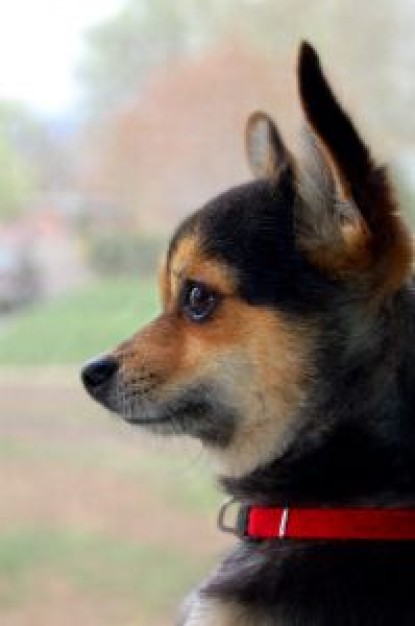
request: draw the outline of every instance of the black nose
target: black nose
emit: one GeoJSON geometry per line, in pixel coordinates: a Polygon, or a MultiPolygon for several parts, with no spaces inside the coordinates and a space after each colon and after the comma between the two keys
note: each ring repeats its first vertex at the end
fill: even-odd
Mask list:
{"type": "Polygon", "coordinates": [[[85,365],[81,371],[81,378],[87,390],[93,393],[105,384],[109,382],[111,378],[119,368],[119,363],[111,356],[104,355],[90,361],[85,365]]]}

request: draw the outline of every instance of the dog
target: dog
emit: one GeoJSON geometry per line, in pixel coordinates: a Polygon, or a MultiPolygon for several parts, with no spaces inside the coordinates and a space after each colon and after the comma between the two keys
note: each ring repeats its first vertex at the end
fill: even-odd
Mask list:
{"type": "Polygon", "coordinates": [[[297,72],[300,101],[306,120],[306,150],[299,160],[289,152],[273,120],[263,112],[252,113],[246,125],[246,152],[255,179],[221,194],[185,220],[172,236],[159,278],[163,307],[161,315],[111,352],[88,363],[82,371],[83,382],[93,398],[129,422],[161,435],[182,433],[199,439],[212,459],[222,489],[233,498],[236,519],[227,505],[220,511],[219,526],[237,535],[235,548],[190,598],[181,622],[186,626],[412,626],[415,622],[415,315],[412,235],[400,215],[385,167],[378,167],[351,120],[334,95],[313,46],[305,42],[300,47],[297,72]]]}

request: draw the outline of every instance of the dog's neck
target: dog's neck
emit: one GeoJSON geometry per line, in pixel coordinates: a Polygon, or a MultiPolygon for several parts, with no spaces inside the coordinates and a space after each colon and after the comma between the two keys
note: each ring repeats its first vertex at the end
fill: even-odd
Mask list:
{"type": "MultiPolygon", "coordinates": [[[[322,376],[309,400],[303,429],[283,455],[241,477],[221,477],[220,482],[226,491],[240,500],[257,503],[280,505],[375,505],[386,506],[415,504],[415,431],[413,420],[415,395],[415,292],[410,288],[397,295],[392,309],[384,311],[378,321],[389,328],[383,328],[382,341],[376,342],[376,328],[360,329],[360,336],[356,336],[356,354],[347,344],[342,353],[341,337],[337,336],[337,344],[332,347],[333,352],[325,355],[321,365],[322,376]],[[371,332],[371,351],[365,349],[364,332],[371,332]]],[[[332,323],[339,327],[341,321],[335,319],[332,323]]]]}

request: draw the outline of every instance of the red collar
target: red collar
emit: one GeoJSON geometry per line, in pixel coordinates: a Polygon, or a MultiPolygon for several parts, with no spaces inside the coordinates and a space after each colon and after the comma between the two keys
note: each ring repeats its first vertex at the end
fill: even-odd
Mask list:
{"type": "Polygon", "coordinates": [[[278,539],[329,540],[375,540],[380,541],[415,540],[415,508],[396,508],[392,509],[370,508],[292,508],[262,507],[243,505],[239,506],[235,523],[231,526],[227,524],[226,519],[229,507],[235,504],[235,500],[230,500],[221,507],[218,519],[218,525],[221,530],[235,534],[240,538],[257,540],[278,539]]]}

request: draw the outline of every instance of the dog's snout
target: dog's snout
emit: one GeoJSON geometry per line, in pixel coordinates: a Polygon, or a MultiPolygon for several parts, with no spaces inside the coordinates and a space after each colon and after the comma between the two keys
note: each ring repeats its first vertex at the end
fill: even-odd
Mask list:
{"type": "Polygon", "coordinates": [[[81,372],[81,378],[86,388],[89,392],[93,393],[109,382],[120,366],[118,362],[114,357],[108,355],[104,355],[89,361],[83,368],[81,372]]]}

